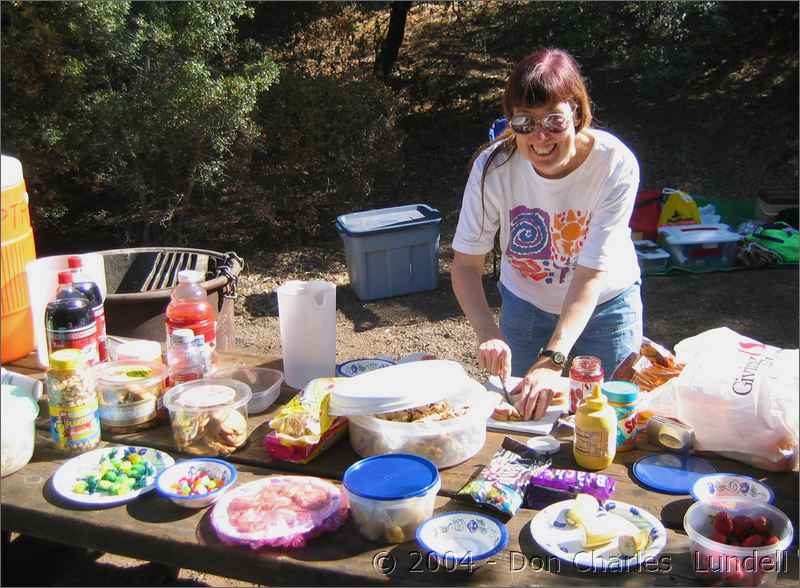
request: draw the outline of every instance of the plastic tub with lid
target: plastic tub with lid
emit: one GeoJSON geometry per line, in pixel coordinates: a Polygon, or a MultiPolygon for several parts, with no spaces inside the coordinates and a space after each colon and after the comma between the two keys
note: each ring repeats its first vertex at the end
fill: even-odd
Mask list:
{"type": "Polygon", "coordinates": [[[470,458],[484,446],[486,435],[486,423],[496,404],[496,396],[487,392],[483,386],[470,378],[458,363],[445,360],[433,360],[391,366],[353,377],[339,380],[331,395],[329,410],[331,415],[348,417],[350,441],[355,452],[363,457],[397,452],[410,453],[427,458],[440,468],[453,466],[470,458]],[[438,420],[436,414],[445,401],[459,416],[438,420]],[[396,420],[413,413],[421,419],[411,422],[396,420]]]}
{"type": "Polygon", "coordinates": [[[282,384],[284,380],[284,374],[279,370],[270,368],[250,367],[238,367],[214,371],[214,377],[234,379],[249,384],[253,395],[247,405],[248,414],[257,414],[265,411],[274,404],[280,394],[282,384]]]}
{"type": "Polygon", "coordinates": [[[369,540],[396,543],[412,540],[419,525],[433,514],[436,496],[441,486],[441,480],[436,466],[430,460],[411,454],[397,453],[366,458],[350,466],[344,474],[343,483],[350,505],[351,512],[358,531],[369,540]]]}
{"type": "Polygon", "coordinates": [[[36,435],[35,422],[39,412],[38,404],[24,387],[3,383],[0,390],[0,406],[2,422],[0,445],[2,454],[0,465],[0,475],[4,477],[18,471],[30,461],[34,451],[36,435]]]}
{"type": "Polygon", "coordinates": [[[115,433],[127,433],[154,427],[159,423],[161,401],[165,390],[166,368],[160,363],[130,360],[101,363],[95,369],[96,389],[98,398],[101,426],[103,430],[115,433]]]}
{"type": "Polygon", "coordinates": [[[704,270],[713,269],[720,269],[733,266],[736,260],[738,244],[742,237],[737,233],[731,231],[728,225],[720,224],[713,225],[699,224],[659,227],[659,239],[670,254],[674,266],[686,269],[704,270]]]}
{"type": "Polygon", "coordinates": [[[228,455],[243,445],[248,438],[247,407],[252,395],[250,387],[245,383],[232,379],[210,377],[177,385],[167,391],[163,401],[168,410],[174,439],[177,449],[184,453],[209,456],[228,455]]]}

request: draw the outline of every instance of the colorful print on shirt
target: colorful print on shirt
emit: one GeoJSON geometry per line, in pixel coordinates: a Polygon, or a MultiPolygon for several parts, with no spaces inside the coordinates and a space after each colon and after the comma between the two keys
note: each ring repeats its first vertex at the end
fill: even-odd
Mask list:
{"type": "Polygon", "coordinates": [[[511,265],[524,276],[535,281],[550,284],[557,280],[560,285],[564,283],[570,271],[574,271],[577,264],[577,258],[586,238],[590,215],[588,211],[572,209],[552,214],[540,208],[531,209],[524,206],[517,206],[510,211],[510,234],[506,255],[511,265]]]}

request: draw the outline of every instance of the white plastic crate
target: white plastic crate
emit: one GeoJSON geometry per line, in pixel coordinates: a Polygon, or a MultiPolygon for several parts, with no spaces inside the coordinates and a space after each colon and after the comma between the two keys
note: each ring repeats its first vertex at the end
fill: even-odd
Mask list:
{"type": "Polygon", "coordinates": [[[669,253],[660,247],[655,242],[648,240],[635,240],[634,244],[640,268],[645,275],[652,274],[664,273],[667,269],[668,262],[670,257],[669,253]]]}
{"type": "Polygon", "coordinates": [[[673,265],[677,267],[700,270],[709,269],[721,269],[733,266],[736,260],[738,243],[742,237],[737,233],[731,231],[727,225],[721,224],[694,224],[665,227],[659,227],[659,241],[669,253],[673,265]]]}

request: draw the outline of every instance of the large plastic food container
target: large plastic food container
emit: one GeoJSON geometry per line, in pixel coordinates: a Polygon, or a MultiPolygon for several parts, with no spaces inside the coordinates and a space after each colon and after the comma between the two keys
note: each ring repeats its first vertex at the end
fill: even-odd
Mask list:
{"type": "Polygon", "coordinates": [[[654,242],[649,240],[635,240],[634,244],[639,265],[641,270],[645,275],[652,274],[660,274],[666,272],[670,255],[663,249],[654,242]]]}
{"type": "Polygon", "coordinates": [[[355,452],[364,457],[397,452],[411,453],[427,458],[439,467],[449,467],[469,459],[483,447],[486,435],[486,422],[496,403],[496,396],[488,393],[484,387],[467,376],[463,369],[456,361],[433,360],[391,366],[339,381],[332,392],[330,413],[348,417],[350,441],[355,452]],[[394,419],[399,411],[416,411],[418,416],[427,418],[413,422],[385,419],[386,413],[394,413],[394,419]],[[441,404],[445,400],[456,413],[464,414],[440,420],[434,420],[438,409],[432,404],[441,404]]]}
{"type": "Polygon", "coordinates": [[[428,460],[415,455],[398,453],[367,458],[355,463],[346,470],[343,480],[353,518],[359,532],[369,540],[398,543],[413,540],[418,526],[433,515],[436,496],[441,486],[441,480],[436,466],[428,460]]]}
{"type": "Polygon", "coordinates": [[[138,431],[156,426],[159,422],[167,372],[166,368],[159,363],[131,360],[124,360],[99,364],[95,369],[96,389],[98,398],[101,426],[104,431],[116,433],[124,433],[138,431]]]}
{"type": "Polygon", "coordinates": [[[659,238],[663,245],[669,253],[674,266],[686,269],[704,270],[709,269],[720,269],[733,266],[736,260],[738,243],[742,236],[730,230],[727,225],[718,225],[696,224],[694,225],[683,225],[659,228],[659,238]]]}
{"type": "Polygon", "coordinates": [[[351,286],[360,300],[370,300],[435,289],[438,282],[438,259],[441,215],[439,211],[423,204],[415,204],[403,206],[351,213],[337,217],[336,228],[343,241],[351,286]]]}
{"type": "Polygon", "coordinates": [[[176,446],[179,451],[187,454],[211,456],[228,455],[240,447],[246,442],[248,434],[247,407],[252,395],[250,387],[245,383],[231,379],[209,377],[177,385],[166,393],[163,401],[169,412],[169,417],[176,446]]]}
{"type": "Polygon", "coordinates": [[[284,374],[279,370],[269,368],[249,367],[239,367],[219,370],[214,373],[215,378],[228,378],[240,381],[250,385],[252,396],[247,406],[248,414],[256,414],[266,411],[277,399],[280,394],[282,384],[284,380],[284,374]]]}
{"type": "Polygon", "coordinates": [[[32,397],[23,387],[4,383],[1,387],[0,407],[2,414],[2,424],[0,444],[3,459],[0,463],[0,476],[4,477],[17,471],[28,463],[33,455],[36,437],[35,422],[39,412],[39,407],[32,397]]]}
{"type": "Polygon", "coordinates": [[[684,528],[691,542],[690,549],[691,566],[696,576],[706,582],[731,586],[756,586],[775,583],[779,572],[786,570],[787,560],[784,552],[793,541],[793,526],[788,517],[780,510],[764,502],[738,498],[719,498],[712,501],[695,502],[687,511],[684,518],[684,528]],[[712,518],[721,510],[728,511],[732,518],[739,515],[756,516],[764,515],[770,522],[772,533],[780,539],[777,543],[759,547],[744,547],[728,545],[711,540],[712,528],[712,518]]]}

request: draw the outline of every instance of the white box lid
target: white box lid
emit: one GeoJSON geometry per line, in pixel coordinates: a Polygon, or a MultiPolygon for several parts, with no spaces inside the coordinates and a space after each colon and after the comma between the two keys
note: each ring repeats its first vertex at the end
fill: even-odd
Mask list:
{"type": "Polygon", "coordinates": [[[720,224],[693,224],[691,225],[682,225],[662,227],[658,229],[659,234],[664,236],[666,243],[670,245],[696,245],[737,242],[743,237],[737,233],[730,231],[728,225],[720,224]]]}

